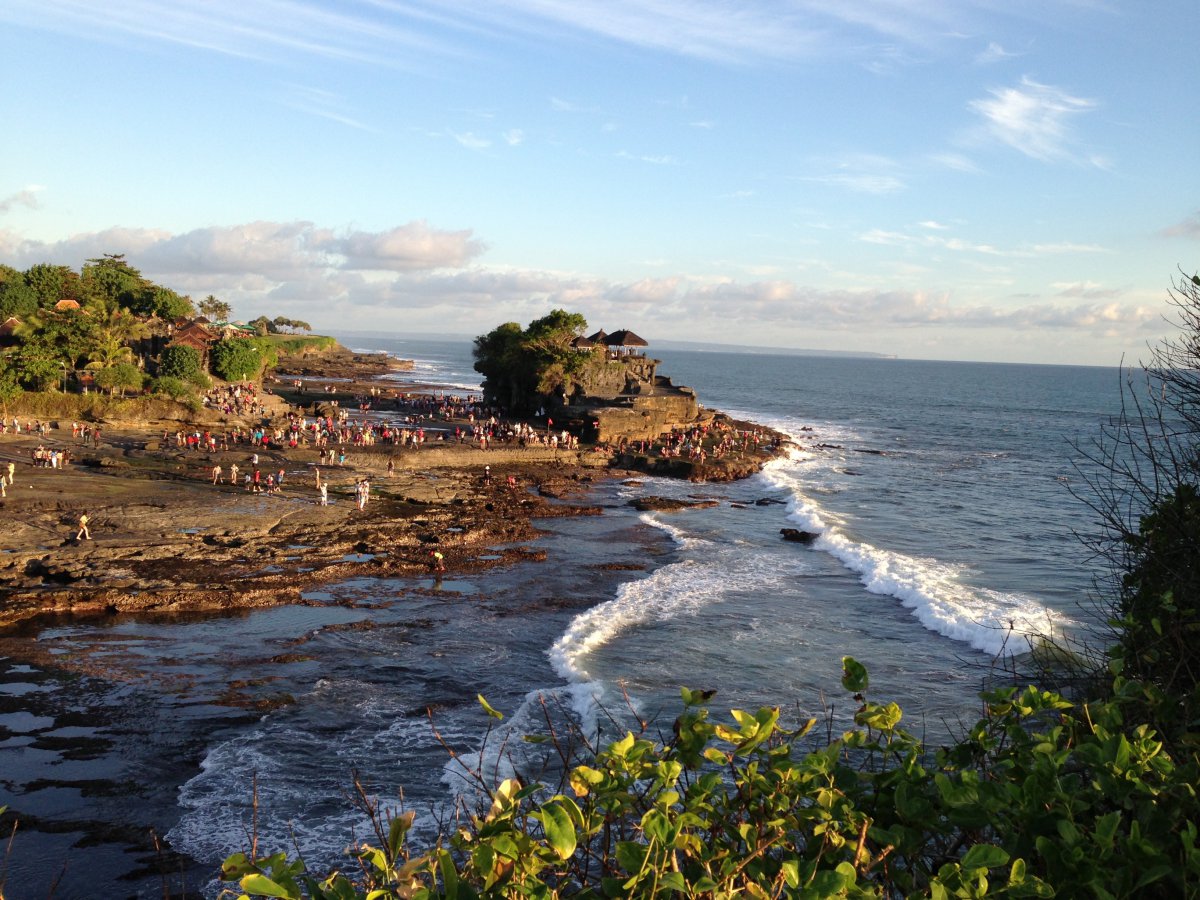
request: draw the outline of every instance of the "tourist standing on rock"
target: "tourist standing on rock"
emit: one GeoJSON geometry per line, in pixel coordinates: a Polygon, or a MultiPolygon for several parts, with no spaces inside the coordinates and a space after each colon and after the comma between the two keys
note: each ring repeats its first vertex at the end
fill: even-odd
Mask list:
{"type": "Polygon", "coordinates": [[[328,487],[326,483],[321,483],[319,486],[320,506],[328,506],[328,487]]]}
{"type": "Polygon", "coordinates": [[[15,485],[15,463],[11,461],[7,464],[7,479],[9,487],[15,485]]]}
{"type": "Polygon", "coordinates": [[[445,572],[444,557],[440,551],[431,551],[430,555],[432,559],[432,565],[435,572],[445,572]]]}
{"type": "Polygon", "coordinates": [[[221,483],[221,478],[223,470],[221,465],[217,464],[212,467],[212,483],[215,485],[221,483]]]}
{"type": "Polygon", "coordinates": [[[237,464],[233,463],[230,468],[230,484],[236,487],[238,483],[239,468],[237,464]]]}
{"type": "Polygon", "coordinates": [[[75,537],[76,543],[81,539],[90,540],[89,521],[89,516],[85,513],[80,515],[78,522],[79,529],[75,537]]]}

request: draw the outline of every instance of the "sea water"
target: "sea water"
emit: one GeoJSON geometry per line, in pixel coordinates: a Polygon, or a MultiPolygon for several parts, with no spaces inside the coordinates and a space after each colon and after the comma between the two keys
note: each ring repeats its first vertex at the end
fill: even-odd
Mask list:
{"type": "MultiPolygon", "coordinates": [[[[315,868],[344,864],[343,847],[371,835],[369,820],[352,802],[354,772],[384,810],[415,810],[420,838],[430,837],[484,779],[536,770],[522,734],[571,725],[603,739],[642,719],[669,731],[682,686],[715,690],[714,711],[780,704],[790,717],[824,716],[840,727],[855,707],[839,686],[842,656],[853,656],[869,667],[872,698],[900,702],[907,726],[936,743],[951,738],[979,712],[978,691],[992,669],[1042,635],[1084,636],[1095,617],[1092,564],[1078,536],[1094,532],[1075,445],[1089,443],[1119,407],[1118,370],[650,349],[676,383],[694,387],[704,405],[785,431],[795,444],[757,476],[730,484],[694,484],[650,477],[600,483],[591,497],[602,516],[544,520],[546,562],[525,561],[466,578],[358,579],[309,593],[314,606],[239,612],[230,616],[68,623],[43,630],[38,639],[55,652],[102,654],[121,678],[52,681],[67,704],[121,710],[122,729],[108,729],[116,769],[142,780],[126,811],[89,800],[91,818],[152,815],[172,848],[210,866],[245,847],[254,827],[261,852],[300,847],[315,868]],[[716,505],[667,513],[637,513],[627,501],[647,494],[716,501],[716,505]],[[289,699],[260,713],[232,710],[219,699],[235,680],[252,700],[289,699]],[[785,542],[782,527],[820,533],[812,545],[785,542]],[[506,715],[499,723],[482,713],[477,694],[506,715]]],[[[346,345],[415,360],[414,372],[390,376],[397,383],[442,384],[450,394],[478,390],[468,341],[343,337],[346,345]]]]}

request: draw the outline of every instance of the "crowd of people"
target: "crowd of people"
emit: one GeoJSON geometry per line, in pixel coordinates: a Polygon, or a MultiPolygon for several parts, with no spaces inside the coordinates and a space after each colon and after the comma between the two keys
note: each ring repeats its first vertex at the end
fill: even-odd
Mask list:
{"type": "Polygon", "coordinates": [[[242,383],[217,386],[207,390],[202,397],[202,403],[205,408],[219,411],[227,415],[246,416],[266,416],[268,413],[259,396],[256,387],[251,383],[242,383]]]}

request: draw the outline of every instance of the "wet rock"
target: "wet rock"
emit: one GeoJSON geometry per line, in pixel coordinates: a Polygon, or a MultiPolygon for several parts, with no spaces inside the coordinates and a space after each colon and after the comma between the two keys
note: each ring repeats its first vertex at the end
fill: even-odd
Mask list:
{"type": "Polygon", "coordinates": [[[693,508],[711,508],[718,505],[718,501],[711,499],[687,500],[654,496],[631,499],[628,505],[640,511],[650,511],[667,512],[693,508]]]}
{"type": "Polygon", "coordinates": [[[820,534],[792,528],[783,528],[779,530],[785,541],[794,542],[804,544],[810,544],[818,538],[820,534]]]}

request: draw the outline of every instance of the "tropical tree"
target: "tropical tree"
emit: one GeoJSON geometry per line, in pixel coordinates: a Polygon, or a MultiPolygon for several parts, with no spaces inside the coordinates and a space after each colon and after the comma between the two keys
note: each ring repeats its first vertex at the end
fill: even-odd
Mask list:
{"type": "Polygon", "coordinates": [[[160,376],[174,378],[187,382],[197,383],[205,378],[201,354],[195,348],[176,344],[165,347],[160,355],[158,368],[160,376]]]}
{"type": "Polygon", "coordinates": [[[3,411],[3,418],[8,419],[8,407],[23,391],[20,382],[20,378],[9,357],[0,354],[0,407],[3,411]]]}
{"type": "Polygon", "coordinates": [[[0,322],[12,316],[24,319],[32,315],[39,309],[37,292],[26,284],[23,278],[19,277],[14,279],[7,279],[0,283],[0,322]]]}
{"type": "Polygon", "coordinates": [[[485,376],[484,389],[486,394],[514,408],[531,408],[546,398],[568,391],[572,378],[588,361],[589,357],[574,350],[570,343],[587,328],[586,319],[580,314],[557,309],[546,316],[533,321],[524,331],[515,323],[507,323],[476,339],[474,349],[475,369],[485,376]]]}
{"type": "Polygon", "coordinates": [[[138,289],[126,304],[131,311],[139,315],[156,317],[167,320],[190,317],[196,313],[191,299],[168,288],[147,283],[138,289]]]}
{"type": "Polygon", "coordinates": [[[524,332],[519,323],[509,322],[501,325],[486,334],[475,338],[473,351],[475,370],[484,376],[483,388],[487,396],[512,408],[518,408],[522,397],[532,389],[533,385],[526,363],[522,356],[524,332]]]}
{"type": "Polygon", "coordinates": [[[31,362],[34,357],[43,357],[55,367],[62,366],[71,371],[78,369],[88,361],[88,357],[95,347],[98,330],[96,320],[85,311],[76,309],[61,310],[42,310],[23,323],[16,333],[24,340],[18,351],[31,362]]]}
{"type": "Polygon", "coordinates": [[[25,283],[36,293],[38,305],[43,308],[51,308],[68,295],[68,286],[78,279],[69,267],[44,263],[29,267],[24,274],[25,283]]]}
{"type": "Polygon", "coordinates": [[[92,349],[88,354],[86,368],[91,369],[104,369],[122,363],[131,363],[134,357],[132,349],[118,338],[110,334],[100,333],[97,337],[92,349]]]}
{"type": "Polygon", "coordinates": [[[272,333],[280,333],[284,328],[298,331],[311,331],[311,327],[308,323],[301,320],[292,319],[281,316],[278,316],[271,321],[272,329],[272,333]]]}
{"type": "Polygon", "coordinates": [[[109,309],[118,307],[133,308],[140,293],[148,284],[139,271],[126,262],[123,254],[106,254],[99,258],[89,259],[82,269],[80,278],[82,290],[87,301],[86,305],[97,304],[109,309]]]}
{"type": "Polygon", "coordinates": [[[122,397],[127,390],[140,390],[146,377],[133,363],[122,362],[97,371],[95,375],[95,382],[98,387],[108,390],[111,396],[119,391],[122,397]]]}
{"type": "Polygon", "coordinates": [[[199,312],[212,321],[222,322],[229,320],[232,314],[232,308],[230,304],[217,298],[216,296],[210,294],[198,304],[199,312]]]}
{"type": "Polygon", "coordinates": [[[224,338],[211,348],[211,367],[214,374],[227,381],[256,379],[265,367],[276,364],[278,356],[268,340],[257,338],[239,338],[224,338]]]}

